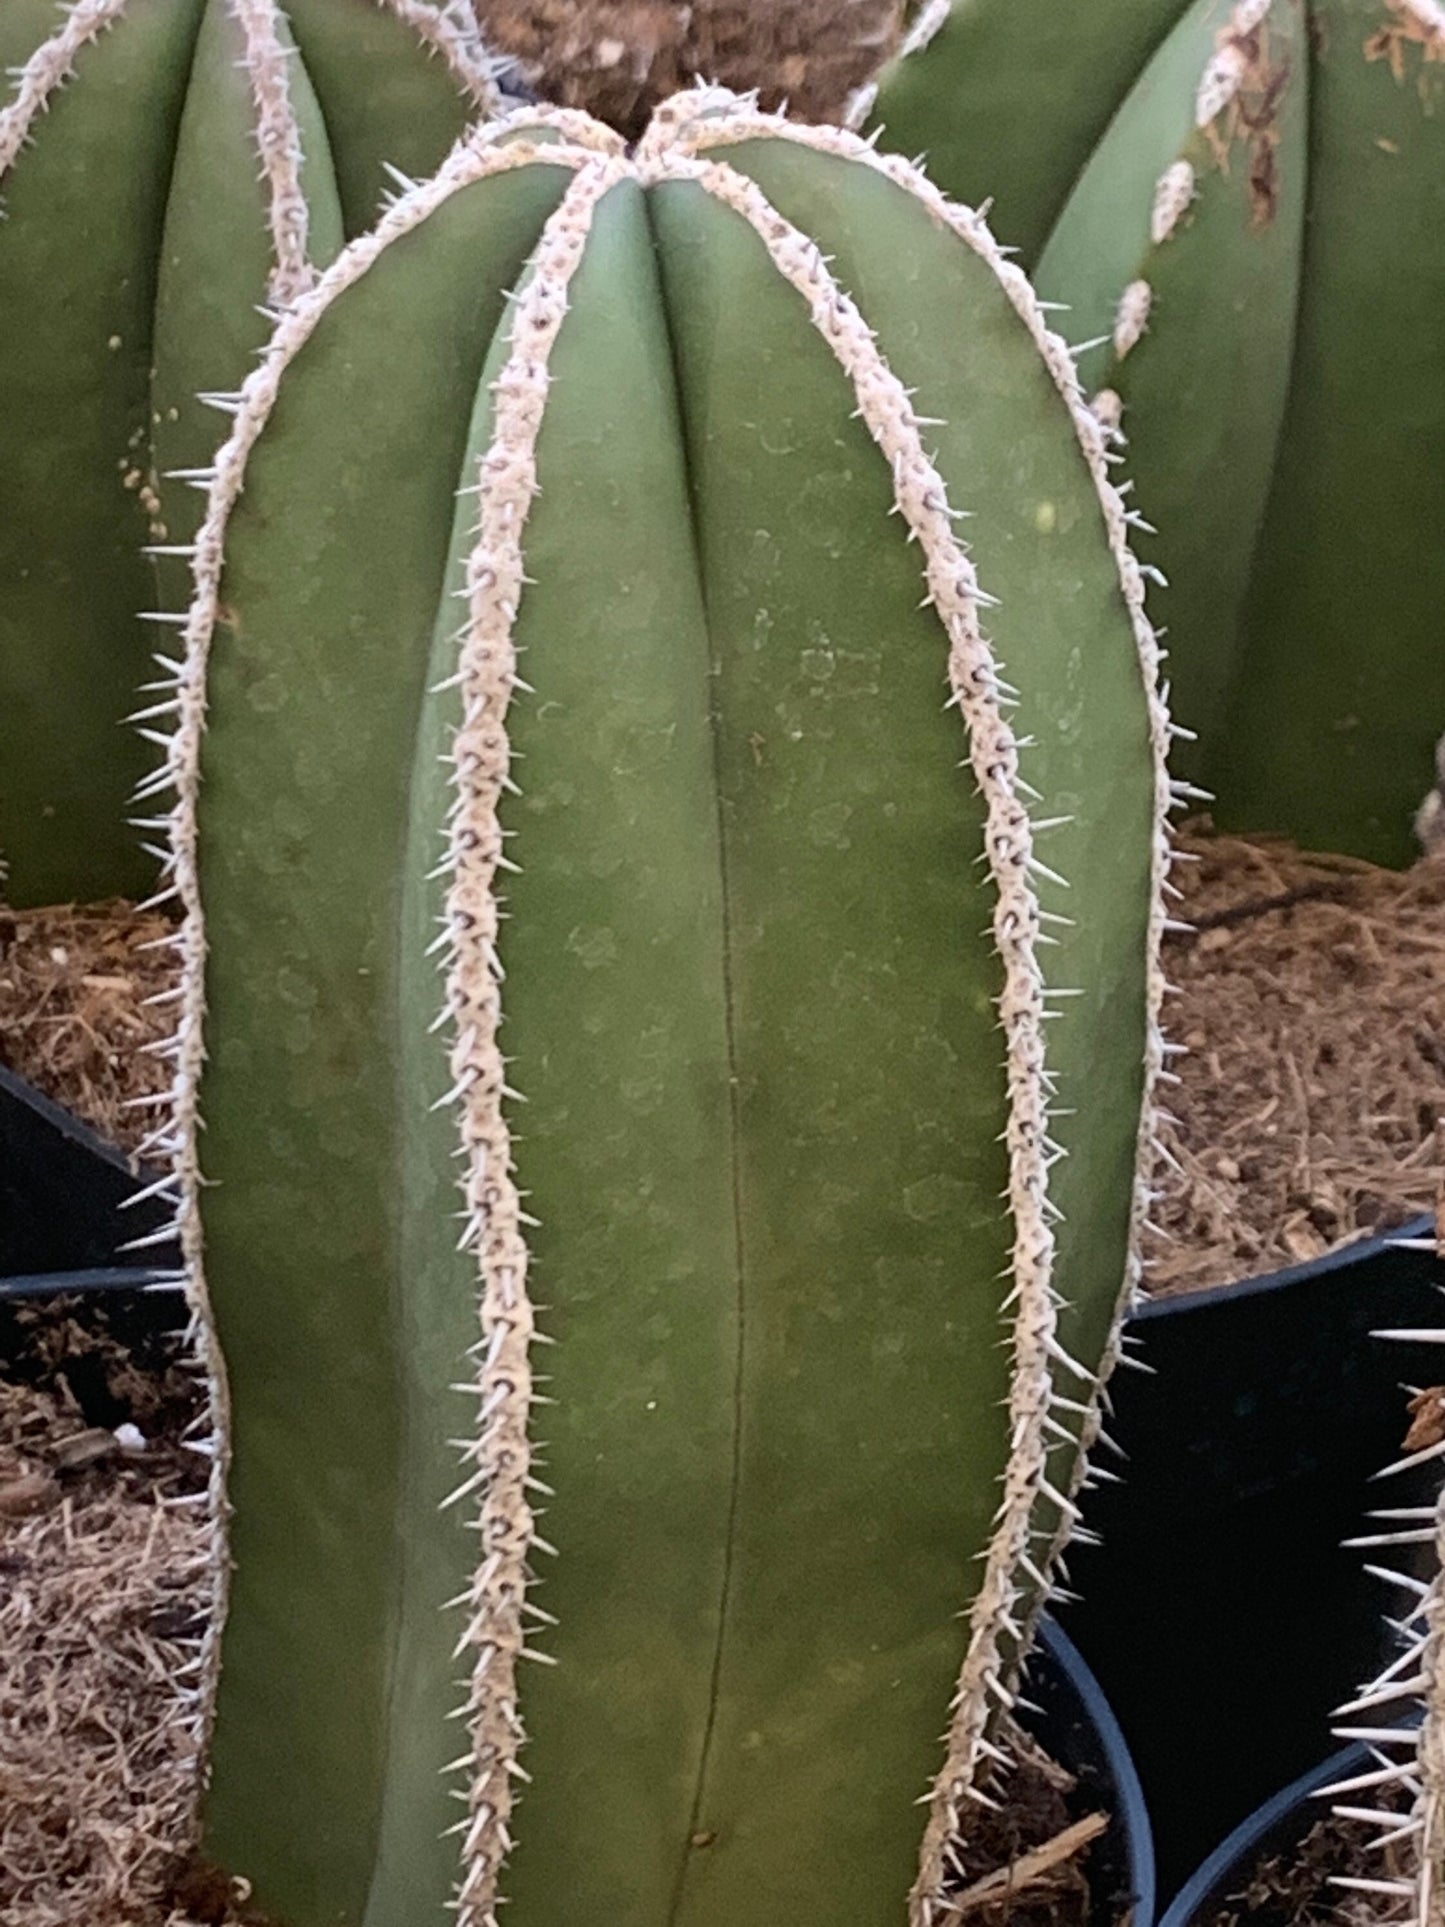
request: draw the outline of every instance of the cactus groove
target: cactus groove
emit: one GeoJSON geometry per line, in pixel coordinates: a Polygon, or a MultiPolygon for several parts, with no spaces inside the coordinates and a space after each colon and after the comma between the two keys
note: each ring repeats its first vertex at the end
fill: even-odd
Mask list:
{"type": "Polygon", "coordinates": [[[225,424],[202,395],[222,406],[252,368],[271,326],[259,308],[294,300],[346,241],[371,223],[388,182],[385,163],[428,171],[495,96],[480,50],[455,13],[417,0],[85,0],[8,0],[0,10],[0,57],[17,82],[0,116],[0,408],[7,430],[0,492],[0,848],[16,903],[148,892],[156,869],[126,817],[148,752],[124,721],[190,594],[187,568],[168,552],[190,542],[203,506],[188,482],[204,482],[225,424]]]}
{"type": "Polygon", "coordinates": [[[1141,588],[1098,429],[1027,288],[978,219],[848,136],[792,127],[703,93],[663,109],[635,156],[578,115],[535,117],[476,133],[286,314],[216,463],[177,689],[168,868],[187,908],[173,1146],[190,1285],[214,1350],[216,1508],[227,1491],[234,1572],[217,1546],[224,1637],[201,1656],[211,1773],[201,1846],[286,1927],[494,1923],[686,1927],[763,1923],[932,1922],[1053,1549],[1135,1261],[1138,1144],[1157,1061],[1164,723],[1141,588]]]}
{"type": "Polygon", "coordinates": [[[986,195],[997,177],[1001,238],[1020,242],[1044,298],[1067,304],[1082,378],[1124,436],[1141,506],[1159,531],[1140,551],[1165,574],[1173,705],[1201,741],[1180,758],[1180,773],[1217,794],[1219,822],[1396,864],[1413,855],[1412,817],[1432,783],[1432,749],[1445,721],[1445,657],[1437,637],[1445,584],[1445,384],[1445,13],[1435,0],[1197,0],[1082,10],[957,0],[931,42],[885,77],[873,109],[890,145],[929,148],[933,174],[953,194],[986,195]],[[1069,104],[1037,88],[1033,30],[1050,33],[1049,83],[1069,104]],[[1011,103],[1006,120],[973,114],[976,93],[1011,103]]]}

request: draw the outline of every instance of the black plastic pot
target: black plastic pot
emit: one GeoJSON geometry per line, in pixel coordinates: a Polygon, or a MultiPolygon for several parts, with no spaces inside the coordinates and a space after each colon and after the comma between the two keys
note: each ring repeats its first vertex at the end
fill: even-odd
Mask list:
{"type": "Polygon", "coordinates": [[[156,1198],[135,1198],[153,1180],[65,1111],[9,1071],[0,1068],[0,1302],[68,1293],[125,1292],[173,1281],[181,1261],[173,1243],[127,1250],[135,1241],[151,1237],[166,1224],[166,1206],[156,1198]]]}
{"type": "Polygon", "coordinates": [[[1102,1544],[1076,1546],[1067,1559],[1078,1602],[1066,1622],[1119,1718],[1140,1774],[1154,1829],[1161,1893],[1173,1894],[1216,1844],[1261,1804],[1318,1762],[1330,1715],[1389,1655],[1384,1613],[1400,1605],[1341,1541],[1367,1531],[1367,1510],[1432,1498],[1436,1465],[1379,1485],[1374,1476],[1397,1457],[1408,1421],[1402,1384],[1429,1385],[1442,1375],[1439,1348],[1380,1341],[1371,1332],[1445,1325],[1445,1270],[1429,1251],[1407,1249],[1398,1240],[1434,1235],[1427,1220],[1283,1273],[1147,1306],[1131,1322],[1131,1354],[1153,1366],[1152,1374],[1122,1370],[1113,1379],[1110,1432],[1126,1455],[1121,1483],[1090,1491],[1084,1517],[1102,1544]]]}
{"type": "Polygon", "coordinates": [[[1051,1757],[1074,1774],[1090,1807],[1110,1815],[1110,1829],[1090,1846],[1086,1869],[1091,1891],[1093,1919],[1102,1927],[1128,1922],[1129,1927],[1153,1927],[1156,1905],[1156,1881],[1152,1830],[1141,1784],[1123,1733],[1104,1693],[1073,1642],[1053,1622],[1045,1621],[1028,1675],[1026,1696],[1039,1711],[1027,1719],[1030,1730],[1051,1757]]]}
{"type": "Polygon", "coordinates": [[[1304,1774],[1251,1813],[1197,1868],[1167,1910],[1159,1927],[1211,1927],[1227,1903],[1249,1887],[1254,1870],[1271,1858],[1294,1859],[1304,1838],[1329,1809],[1319,1796],[1325,1789],[1369,1769],[1373,1757],[1365,1745],[1352,1745],[1304,1774]]]}

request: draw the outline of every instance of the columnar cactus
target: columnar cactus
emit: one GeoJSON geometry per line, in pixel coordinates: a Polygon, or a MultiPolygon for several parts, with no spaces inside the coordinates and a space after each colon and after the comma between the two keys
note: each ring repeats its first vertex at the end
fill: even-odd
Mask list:
{"type": "Polygon", "coordinates": [[[201,1851],[286,1927],[494,1922],[662,1927],[932,1923],[1065,1525],[1135,1260],[1136,1152],[1156,1060],[1165,720],[1125,515],[1065,352],[979,219],[847,134],[793,127],[706,92],[664,108],[635,154],[577,114],[499,123],[472,136],[288,311],[216,461],[175,701],[170,871],[187,909],[174,1119],[166,1132],[192,1292],[213,1341],[216,1501],[234,1516],[215,1574],[225,1636],[198,1655],[211,1765],[201,1851]]]}
{"type": "Polygon", "coordinates": [[[1445,15],[1435,0],[1138,0],[1069,9],[1038,0],[957,0],[919,20],[920,49],[886,79],[873,111],[891,145],[929,148],[931,171],[950,192],[999,195],[995,224],[1004,240],[1022,242],[1042,295],[1068,304],[1081,372],[1107,420],[1123,428],[1141,503],[1161,533],[1146,551],[1165,573],[1174,706],[1202,740],[1180,768],[1218,793],[1220,820],[1393,862],[1412,854],[1411,819],[1432,781],[1432,749],[1445,721],[1445,654],[1438,639],[1445,577],[1445,15]]]}
{"type": "Polygon", "coordinates": [[[166,472],[206,465],[225,430],[197,395],[234,389],[250,370],[271,326],[261,308],[285,306],[375,216],[388,180],[386,164],[429,173],[474,116],[497,99],[469,14],[421,0],[83,0],[63,10],[51,0],[7,0],[0,8],[0,57],[17,80],[0,115],[0,409],[5,445],[0,491],[0,840],[17,902],[147,890],[154,874],[126,820],[130,789],[144,766],[144,747],[125,726],[156,642],[136,617],[186,607],[189,577],[165,553],[194,536],[201,500],[166,472]]]}

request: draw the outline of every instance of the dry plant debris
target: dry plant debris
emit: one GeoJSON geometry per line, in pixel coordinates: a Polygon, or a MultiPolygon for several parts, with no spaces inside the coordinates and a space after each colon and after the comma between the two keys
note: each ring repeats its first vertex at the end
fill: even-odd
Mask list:
{"type": "MultiPolygon", "coordinates": [[[[159,1904],[189,1812],[193,1779],[191,1751],[175,1692],[206,1609],[204,1509],[186,1502],[204,1489],[202,1462],[172,1438],[146,1439],[138,1430],[96,1435],[60,1389],[0,1383],[0,1495],[28,1483],[38,1497],[18,1510],[0,1505],[0,1924],[9,1927],[156,1927],[167,1917],[159,1904]]],[[[167,1927],[193,1927],[182,1915],[171,1915],[167,1927]]]]}
{"type": "Polygon", "coordinates": [[[1286,842],[1195,834],[1182,839],[1176,879],[1185,896],[1173,913],[1195,927],[1168,940],[1165,971],[1178,993],[1164,1007],[1169,1033],[1187,1052],[1173,1063],[1180,1082],[1165,1092],[1164,1152],[1146,1282],[1155,1295],[1200,1288],[1311,1260],[1358,1237],[1392,1229],[1439,1204],[1445,1107],[1445,857],[1433,856],[1400,873],[1342,857],[1301,854],[1286,842]]]}
{"type": "Polygon", "coordinates": [[[164,1039],[170,1026],[166,1007],[146,1002],[171,988],[174,953],[163,944],[173,928],[163,916],[119,902],[79,908],[70,905],[20,911],[0,907],[0,1062],[67,1107],[125,1150],[133,1149],[150,1125],[145,1106],[127,1107],[128,1101],[158,1095],[168,1086],[168,1065],[151,1047],[164,1039]]]}
{"type": "Polygon", "coordinates": [[[1295,1850],[1260,1861],[1209,1922],[1209,1927],[1403,1927],[1415,1917],[1410,1900],[1332,1886],[1332,1878],[1346,1874],[1375,1879],[1411,1877],[1409,1841],[1377,1850],[1369,1848],[1375,1831],[1357,1821],[1328,1816],[1317,1822],[1295,1850]]]}
{"type": "Polygon", "coordinates": [[[786,108],[802,121],[838,121],[852,92],[874,76],[900,36],[904,0],[690,0],[475,0],[477,16],[491,46],[516,62],[527,84],[548,101],[584,109],[635,139],[656,105],[672,93],[703,79],[741,91],[758,89],[766,109],[786,108]]]}

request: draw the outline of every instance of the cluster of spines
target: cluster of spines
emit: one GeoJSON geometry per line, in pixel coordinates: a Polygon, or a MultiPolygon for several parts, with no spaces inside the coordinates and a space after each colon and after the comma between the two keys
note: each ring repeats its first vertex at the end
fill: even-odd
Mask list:
{"type": "MultiPolygon", "coordinates": [[[[455,1768],[468,1776],[458,1911],[462,1927],[493,1927],[524,1733],[515,1700],[515,1668],[528,1649],[523,1618],[548,1616],[527,1599],[532,1549],[543,1550],[528,1493],[538,1488],[526,1422],[535,1394],[528,1353],[539,1335],[526,1293],[525,1219],[512,1176],[499,1022],[495,871],[505,866],[498,812],[508,777],[505,714],[516,674],[511,636],[521,589],[521,546],[550,352],[595,201],[630,166],[643,181],[691,177],[748,219],[854,384],[859,413],[893,470],[896,504],[923,553],[928,595],[949,637],[949,676],[987,813],[986,846],[998,893],[994,932],[1006,979],[1000,1014],[1008,1043],[1010,1198],[1014,1219],[1012,1456],[970,1633],[911,1908],[918,1927],[938,1920],[966,1799],[990,1802],[981,1782],[1009,1757],[990,1730],[1014,1705],[1013,1660],[1027,1636],[1018,1574],[1048,1587],[1063,1533],[1035,1524],[1041,1501],[1075,1522],[1080,1450],[1098,1437],[1098,1381],[1059,1342],[1048,1168],[1062,1152],[1048,1135],[1053,1086],[1042,1043],[1049,996],[1036,954],[1046,940],[1032,875],[1052,876],[1036,854],[1017,742],[1004,714],[1010,702],[977,619],[987,605],[909,399],[814,244],[790,226],[747,178],[704,157],[703,150],[766,134],[832,151],[877,169],[920,199],[991,266],[1037,344],[1067,404],[1099,490],[1139,649],[1158,773],[1145,1098],[1163,1069],[1158,955],[1168,864],[1167,720],[1140,569],[1127,547],[1128,509],[1106,474],[1111,455],[1079,389],[1070,354],[978,215],[946,201],[916,169],[835,130],[799,128],[704,90],[662,110],[631,164],[611,137],[578,114],[522,114],[467,136],[431,182],[407,186],[372,234],[353,244],[282,316],[264,361],[236,398],[219,398],[237,418],[212,470],[188,478],[209,491],[207,514],[190,559],[197,593],[184,624],[185,659],[157,656],[164,677],[147,718],[175,717],[162,766],[140,791],[143,799],[174,792],[172,808],[144,826],[165,836],[162,900],[180,899],[180,1024],[162,1049],[174,1068],[168,1115],[146,1147],[170,1160],[165,1193],[174,1204],[193,1316],[211,1387],[214,1431],[195,1442],[212,1457],[211,1508],[222,1520],[229,1429],[225,1378],[207,1307],[200,1219],[197,1093],[204,1052],[205,931],[196,871],[196,802],[208,655],[218,611],[224,529],[285,370],[330,304],[396,239],[470,181],[541,158],[532,142],[501,143],[527,126],[561,135],[544,157],[578,172],[514,301],[510,359],[498,384],[494,439],[481,466],[477,539],[467,564],[467,620],[458,633],[463,720],[450,755],[455,792],[444,869],[449,879],[440,950],[453,1080],[463,1148],[463,1241],[479,1258],[482,1330],[476,1351],[479,1430],[462,1447],[465,1477],[451,1501],[479,1495],[482,1556],[473,1585],[454,1603],[469,1614],[455,1655],[472,1654],[465,1717],[473,1745],[455,1768]],[[1050,1456],[1068,1448],[1069,1474],[1050,1475],[1050,1456]],[[1059,1371],[1078,1381],[1078,1399],[1056,1389],[1059,1371]]],[[[196,1660],[194,1732],[203,1745],[211,1710],[227,1569],[218,1540],[211,1565],[215,1614],[196,1660]]],[[[1148,1187],[1140,1178],[1125,1289],[1133,1296],[1148,1187]]]]}
{"type": "MultiPolygon", "coordinates": [[[[1336,1886],[1409,1905],[1412,1927],[1445,1927],[1445,1485],[1435,1504],[1380,1508],[1369,1515],[1379,1529],[1346,1542],[1380,1558],[1410,1547],[1429,1548],[1429,1577],[1421,1578],[1372,1561],[1365,1569],[1411,1601],[1403,1617],[1387,1621],[1400,1643],[1393,1660],[1347,1704],[1336,1710],[1338,1738],[1365,1743],[1371,1750],[1373,1764],[1364,1773],[1326,1788],[1319,1797],[1332,1800],[1334,1813],[1377,1829],[1366,1850],[1373,1853],[1408,1841],[1413,1872],[1336,1876],[1336,1886]]],[[[1382,1480],[1445,1461],[1445,1440],[1408,1454],[1376,1475],[1382,1480]]],[[[1379,1331],[1375,1337],[1412,1343],[1445,1344],[1445,1327],[1379,1331]]],[[[1441,1246],[1432,1238],[1423,1247],[1438,1255],[1441,1246]]]]}

